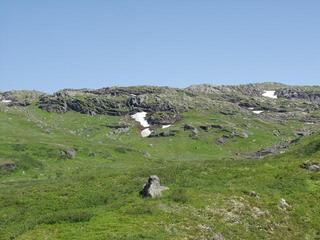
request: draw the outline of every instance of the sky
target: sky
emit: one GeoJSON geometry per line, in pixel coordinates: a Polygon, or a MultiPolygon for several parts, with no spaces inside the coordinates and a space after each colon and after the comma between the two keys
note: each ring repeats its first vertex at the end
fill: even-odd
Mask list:
{"type": "Polygon", "coordinates": [[[50,92],[65,88],[97,88],[109,86],[150,85],[160,85],[176,87],[184,87],[194,84],[206,83],[215,84],[234,84],[271,81],[292,84],[320,85],[320,0],[270,0],[266,1],[254,0],[165,0],[158,1],[140,0],[0,0],[0,91],[15,89],[34,89],[50,92]]]}

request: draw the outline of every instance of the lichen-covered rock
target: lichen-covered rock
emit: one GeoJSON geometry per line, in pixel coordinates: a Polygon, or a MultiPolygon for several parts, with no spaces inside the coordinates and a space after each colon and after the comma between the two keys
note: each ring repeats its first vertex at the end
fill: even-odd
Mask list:
{"type": "Polygon", "coordinates": [[[168,189],[168,187],[162,186],[160,185],[160,181],[159,177],[155,175],[151,175],[146,182],[143,187],[143,190],[140,191],[140,195],[143,197],[149,197],[154,198],[161,197],[163,191],[168,189]]]}

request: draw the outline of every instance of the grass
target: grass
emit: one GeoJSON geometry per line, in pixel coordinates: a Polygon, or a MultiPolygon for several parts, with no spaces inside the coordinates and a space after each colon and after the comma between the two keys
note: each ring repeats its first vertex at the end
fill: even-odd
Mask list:
{"type": "MultiPolygon", "coordinates": [[[[247,154],[282,141],[294,138],[294,131],[305,127],[300,122],[292,120],[286,125],[271,121],[266,121],[240,113],[232,116],[220,114],[218,110],[185,112],[183,119],[170,128],[179,132],[175,137],[141,138],[136,123],[128,118],[105,116],[89,116],[71,112],[62,115],[44,112],[32,106],[25,108],[7,108],[2,105],[0,113],[0,162],[8,161],[16,163],[17,169],[11,172],[0,172],[0,239],[176,239],[208,239],[216,233],[222,233],[226,239],[315,239],[319,237],[320,225],[320,208],[318,203],[320,196],[320,180],[319,173],[311,173],[299,167],[302,162],[309,160],[320,161],[319,134],[305,138],[285,153],[258,160],[248,159],[247,154]],[[244,131],[250,134],[248,138],[235,137],[223,145],[216,145],[215,140],[224,134],[221,130],[212,129],[207,132],[200,130],[198,139],[189,138],[190,132],[184,131],[182,127],[186,122],[197,127],[204,124],[220,124],[231,130],[244,131]],[[151,173],[159,176],[162,184],[170,188],[160,199],[142,199],[139,194],[143,184],[151,173]],[[120,121],[130,125],[130,131],[119,134],[114,133],[106,125],[119,123],[120,121]],[[60,151],[67,148],[75,149],[78,153],[74,159],[64,159],[59,156],[60,151]],[[278,209],[278,202],[283,197],[293,207],[287,211],[278,209]],[[281,131],[281,136],[277,137],[272,133],[275,129],[281,131]],[[249,191],[255,191],[260,197],[250,196],[249,191]],[[257,217],[257,209],[264,213],[257,217]]],[[[318,127],[310,124],[310,128],[318,127]]]]}

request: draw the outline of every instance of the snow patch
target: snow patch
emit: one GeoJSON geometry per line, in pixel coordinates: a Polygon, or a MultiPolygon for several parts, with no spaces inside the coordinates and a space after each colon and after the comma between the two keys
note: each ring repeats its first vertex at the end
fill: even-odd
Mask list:
{"type": "Polygon", "coordinates": [[[254,108],[252,107],[247,108],[250,110],[254,110],[254,108]]]}
{"type": "Polygon", "coordinates": [[[141,136],[143,137],[147,137],[153,132],[148,128],[144,129],[141,131],[141,136]]]}
{"type": "Polygon", "coordinates": [[[258,110],[254,111],[252,112],[256,114],[260,114],[264,111],[258,110]]]}
{"type": "Polygon", "coordinates": [[[172,125],[164,125],[163,124],[162,129],[168,128],[172,125]]]}
{"type": "Polygon", "coordinates": [[[139,122],[142,127],[144,128],[141,132],[141,136],[144,137],[148,137],[152,132],[148,127],[150,126],[146,119],[145,118],[147,114],[146,112],[140,112],[136,113],[130,116],[136,121],[139,122]]]}
{"type": "Polygon", "coordinates": [[[262,96],[274,99],[277,99],[277,94],[276,96],[275,91],[264,91],[264,94],[263,92],[262,96]]]}
{"type": "Polygon", "coordinates": [[[7,100],[5,99],[0,101],[3,103],[11,103],[13,101],[11,100],[7,100]]]}
{"type": "Polygon", "coordinates": [[[148,127],[150,126],[146,119],[145,118],[147,114],[146,112],[139,112],[137,113],[136,113],[130,116],[134,119],[134,120],[140,123],[142,127],[148,127]]]}

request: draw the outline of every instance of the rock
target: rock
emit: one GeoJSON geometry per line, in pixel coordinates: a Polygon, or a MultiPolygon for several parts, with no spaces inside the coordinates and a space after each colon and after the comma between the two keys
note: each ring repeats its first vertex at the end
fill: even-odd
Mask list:
{"type": "Polygon", "coordinates": [[[249,196],[259,198],[259,195],[254,191],[250,191],[248,194],[249,196]]]}
{"type": "Polygon", "coordinates": [[[149,137],[166,137],[175,136],[177,132],[176,130],[167,130],[169,131],[165,131],[158,133],[154,133],[154,132],[149,135],[149,137]]]}
{"type": "Polygon", "coordinates": [[[217,139],[216,143],[220,145],[223,144],[225,144],[229,138],[230,137],[225,135],[217,139]]]}
{"type": "Polygon", "coordinates": [[[0,163],[0,168],[1,170],[10,171],[14,171],[17,167],[15,163],[11,162],[6,162],[1,164],[0,163]]]}
{"type": "Polygon", "coordinates": [[[211,125],[200,125],[199,128],[205,131],[209,131],[207,130],[211,129],[211,125]]]}
{"type": "Polygon", "coordinates": [[[225,239],[223,235],[220,233],[218,233],[213,236],[207,239],[210,240],[224,240],[225,239]]]}
{"type": "Polygon", "coordinates": [[[61,151],[61,157],[63,157],[69,159],[74,159],[76,156],[76,151],[73,149],[69,149],[61,151]]]}
{"type": "Polygon", "coordinates": [[[242,138],[248,138],[249,137],[248,133],[243,131],[241,132],[233,131],[232,134],[234,136],[242,138]]]}
{"type": "Polygon", "coordinates": [[[163,191],[168,189],[168,187],[162,186],[160,185],[160,181],[158,176],[154,175],[150,175],[152,176],[149,176],[148,181],[144,184],[143,188],[144,189],[140,191],[140,195],[143,197],[149,197],[154,198],[161,197],[163,191]]]}
{"type": "Polygon", "coordinates": [[[199,128],[205,131],[209,131],[208,130],[213,128],[216,129],[224,130],[224,127],[220,125],[214,124],[211,124],[207,125],[200,125],[199,128]]]}
{"type": "Polygon", "coordinates": [[[105,125],[109,128],[114,129],[118,129],[129,128],[129,125],[121,124],[117,125],[113,125],[109,124],[111,125],[105,125]]]}
{"type": "Polygon", "coordinates": [[[317,172],[320,171],[320,165],[313,164],[309,166],[308,169],[308,170],[317,172]]]}
{"type": "Polygon", "coordinates": [[[194,130],[197,129],[193,126],[189,124],[185,124],[184,126],[184,130],[194,130]]]}
{"type": "Polygon", "coordinates": [[[287,210],[291,208],[291,206],[287,203],[285,199],[282,198],[282,200],[281,198],[278,204],[278,207],[283,210],[287,210]]]}
{"type": "Polygon", "coordinates": [[[292,88],[290,89],[285,89],[278,91],[277,92],[277,96],[281,98],[294,99],[300,99],[315,103],[320,103],[320,92],[318,91],[306,91],[302,89],[296,88],[292,88]]]}
{"type": "Polygon", "coordinates": [[[301,163],[300,167],[306,169],[310,171],[316,172],[320,171],[320,163],[316,162],[306,162],[302,164],[301,163]]]}
{"type": "Polygon", "coordinates": [[[256,219],[266,216],[268,213],[268,212],[263,211],[259,208],[258,207],[254,207],[250,210],[252,211],[252,216],[256,219]]]}

